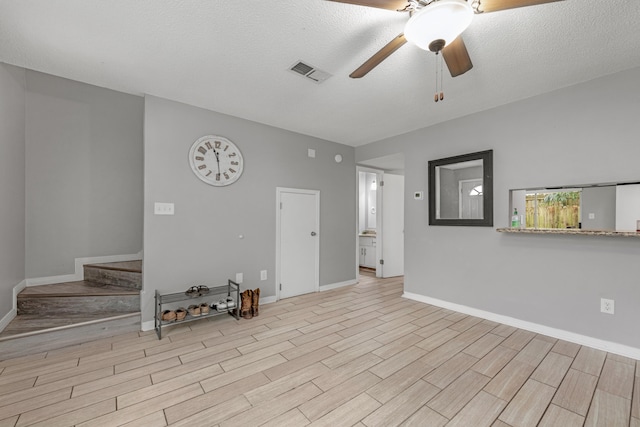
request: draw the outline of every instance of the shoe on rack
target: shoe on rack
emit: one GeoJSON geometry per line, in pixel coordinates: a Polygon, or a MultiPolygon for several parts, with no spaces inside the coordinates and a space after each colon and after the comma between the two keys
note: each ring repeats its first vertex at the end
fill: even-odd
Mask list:
{"type": "Polygon", "coordinates": [[[228,296],[226,300],[227,307],[228,309],[232,309],[236,307],[236,304],[234,298],[230,296],[228,296]]]}
{"type": "Polygon", "coordinates": [[[216,309],[218,312],[222,312],[226,311],[228,307],[225,301],[225,300],[220,299],[216,304],[215,302],[216,309]]]}
{"type": "Polygon", "coordinates": [[[185,295],[192,298],[198,297],[200,294],[200,293],[197,286],[191,286],[185,293],[185,295]]]}
{"type": "Polygon", "coordinates": [[[209,314],[210,309],[208,304],[206,303],[202,303],[199,305],[200,313],[203,315],[209,314]]]}
{"type": "Polygon", "coordinates": [[[176,319],[176,313],[172,310],[164,310],[161,314],[161,320],[165,322],[174,322],[176,319]]]}
{"type": "Polygon", "coordinates": [[[199,306],[193,305],[191,305],[188,307],[188,311],[191,316],[196,317],[197,317],[201,315],[201,311],[199,306]]]}
{"type": "Polygon", "coordinates": [[[184,320],[187,314],[187,310],[185,308],[181,307],[175,310],[176,317],[176,321],[180,321],[184,320]]]}

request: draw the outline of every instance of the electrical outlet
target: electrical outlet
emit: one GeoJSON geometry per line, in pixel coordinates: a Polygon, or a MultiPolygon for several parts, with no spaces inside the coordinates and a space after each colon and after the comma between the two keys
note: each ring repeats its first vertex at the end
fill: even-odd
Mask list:
{"type": "Polygon", "coordinates": [[[238,284],[242,284],[243,282],[243,273],[236,273],[236,278],[235,282],[238,284]]]}
{"type": "Polygon", "coordinates": [[[601,298],[601,312],[604,313],[610,314],[614,314],[614,307],[615,303],[614,300],[610,299],[601,298]]]}
{"type": "Polygon", "coordinates": [[[154,214],[157,215],[174,215],[175,210],[174,209],[174,204],[172,203],[167,203],[155,202],[154,205],[154,214]]]}
{"type": "Polygon", "coordinates": [[[260,280],[265,281],[263,280],[267,280],[267,270],[261,270],[260,273],[260,280]]]}

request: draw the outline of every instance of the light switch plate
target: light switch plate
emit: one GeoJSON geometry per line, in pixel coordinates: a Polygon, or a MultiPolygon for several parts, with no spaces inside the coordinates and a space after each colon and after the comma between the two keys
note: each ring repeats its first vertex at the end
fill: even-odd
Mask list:
{"type": "Polygon", "coordinates": [[[154,205],[154,214],[157,215],[174,215],[174,203],[167,203],[155,202],[154,205]]]}
{"type": "Polygon", "coordinates": [[[308,149],[308,157],[311,158],[315,158],[316,156],[316,150],[314,149],[308,149]]]}
{"type": "Polygon", "coordinates": [[[261,270],[260,273],[260,280],[262,281],[267,280],[267,270],[261,270]]]}

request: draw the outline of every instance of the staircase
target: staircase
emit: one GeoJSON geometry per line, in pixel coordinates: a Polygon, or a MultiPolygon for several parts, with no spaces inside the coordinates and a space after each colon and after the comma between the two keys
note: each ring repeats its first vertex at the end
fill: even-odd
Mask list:
{"type": "Polygon", "coordinates": [[[140,291],[142,287],[142,261],[127,261],[102,264],[89,264],[84,266],[84,281],[72,282],[28,287],[17,295],[17,315],[0,334],[0,360],[27,354],[31,354],[128,332],[140,331],[140,291]]]}

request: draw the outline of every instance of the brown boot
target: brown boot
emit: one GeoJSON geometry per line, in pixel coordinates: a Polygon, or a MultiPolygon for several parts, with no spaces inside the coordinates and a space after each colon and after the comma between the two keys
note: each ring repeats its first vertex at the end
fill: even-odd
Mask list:
{"type": "Polygon", "coordinates": [[[252,308],[251,310],[253,292],[250,290],[245,290],[241,295],[241,316],[246,319],[252,319],[252,308]]]}
{"type": "Polygon", "coordinates": [[[252,298],[252,314],[254,317],[259,315],[259,303],[260,289],[258,288],[253,291],[252,298]]]}

